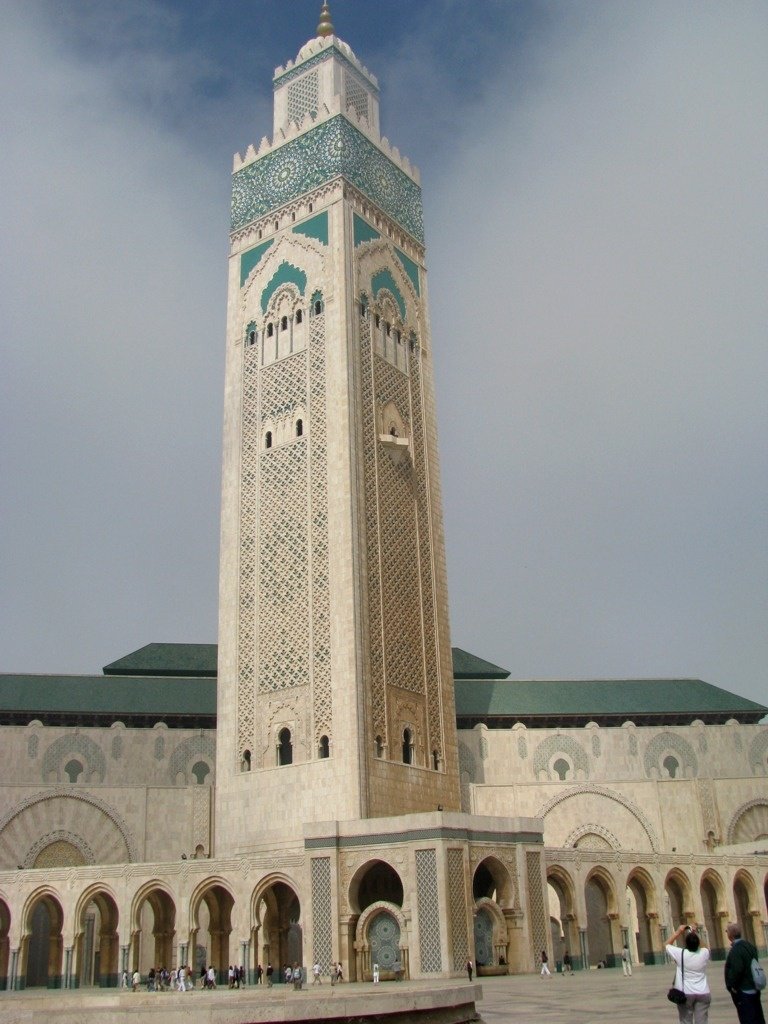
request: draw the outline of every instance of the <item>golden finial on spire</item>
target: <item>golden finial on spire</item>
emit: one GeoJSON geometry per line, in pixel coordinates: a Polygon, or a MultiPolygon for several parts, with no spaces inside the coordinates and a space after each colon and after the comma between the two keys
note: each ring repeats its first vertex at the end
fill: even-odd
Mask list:
{"type": "Polygon", "coordinates": [[[331,19],[329,3],[325,2],[322,5],[319,23],[317,27],[317,36],[320,37],[334,36],[334,28],[331,19]]]}

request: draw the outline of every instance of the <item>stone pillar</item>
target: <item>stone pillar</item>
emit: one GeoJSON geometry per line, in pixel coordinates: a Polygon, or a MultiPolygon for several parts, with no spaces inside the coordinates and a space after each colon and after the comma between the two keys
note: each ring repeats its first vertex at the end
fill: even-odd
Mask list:
{"type": "Polygon", "coordinates": [[[188,944],[187,942],[180,942],[178,945],[178,967],[181,967],[183,965],[190,966],[187,962],[188,944]]]}
{"type": "Polygon", "coordinates": [[[244,977],[244,982],[251,984],[251,970],[249,962],[249,942],[246,940],[241,940],[240,943],[241,955],[239,963],[241,965],[245,968],[246,973],[244,977]]]}
{"type": "Polygon", "coordinates": [[[121,976],[118,982],[118,986],[122,984],[122,976],[123,972],[128,973],[129,969],[129,954],[130,948],[129,944],[121,944],[120,949],[120,974],[121,976]]]}
{"type": "Polygon", "coordinates": [[[64,952],[64,967],[62,984],[64,989],[69,989],[75,987],[73,983],[74,981],[73,976],[74,946],[67,946],[64,952]]]}
{"type": "Polygon", "coordinates": [[[20,958],[20,949],[16,948],[11,950],[7,984],[8,991],[16,990],[20,987],[19,982],[18,973],[20,958]]]}
{"type": "Polygon", "coordinates": [[[581,957],[581,963],[582,969],[589,969],[589,950],[587,932],[587,928],[579,928],[579,941],[581,957]]]}

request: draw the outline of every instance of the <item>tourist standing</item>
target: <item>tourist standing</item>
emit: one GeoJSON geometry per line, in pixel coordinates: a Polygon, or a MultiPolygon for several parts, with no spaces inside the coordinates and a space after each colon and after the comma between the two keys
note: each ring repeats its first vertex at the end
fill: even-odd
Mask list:
{"type": "Polygon", "coordinates": [[[551,972],[548,966],[548,954],[546,950],[542,950],[540,956],[541,965],[541,969],[540,973],[541,977],[551,977],[551,972]]]}
{"type": "Polygon", "coordinates": [[[273,967],[271,963],[268,963],[266,970],[267,983],[267,987],[273,987],[273,967]]]}
{"type": "Polygon", "coordinates": [[[622,955],[621,953],[622,963],[623,975],[627,977],[632,977],[632,969],[630,951],[627,943],[625,943],[622,949],[622,955]]]}
{"type": "Polygon", "coordinates": [[[706,967],[710,959],[710,952],[708,948],[702,947],[698,933],[686,924],[681,924],[671,937],[666,949],[667,955],[676,963],[676,969],[674,986],[684,992],[687,998],[685,1003],[677,1004],[680,1024],[707,1024],[711,995],[706,973],[706,967]],[[673,944],[683,936],[685,945],[681,948],[673,944]]]}
{"type": "Polygon", "coordinates": [[[740,1024],[765,1024],[765,1019],[760,994],[756,987],[751,968],[752,961],[757,959],[756,947],[742,937],[740,926],[735,923],[729,923],[726,929],[726,934],[731,944],[731,948],[726,959],[725,968],[725,985],[730,993],[735,1006],[740,1024]]]}
{"type": "Polygon", "coordinates": [[[573,970],[572,959],[568,950],[566,950],[564,954],[563,961],[563,975],[573,975],[573,970]]]}
{"type": "Polygon", "coordinates": [[[471,959],[467,959],[466,968],[469,982],[473,981],[472,980],[473,974],[473,963],[471,959]]]}
{"type": "Polygon", "coordinates": [[[321,984],[321,966],[317,960],[313,965],[313,980],[312,984],[321,984]]]}

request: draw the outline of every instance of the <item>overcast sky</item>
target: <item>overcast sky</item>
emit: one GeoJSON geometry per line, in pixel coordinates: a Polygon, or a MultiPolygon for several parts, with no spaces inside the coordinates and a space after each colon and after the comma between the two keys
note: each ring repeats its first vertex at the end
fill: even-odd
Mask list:
{"type": "MultiPolygon", "coordinates": [[[[768,701],[768,285],[768,6],[763,2],[515,2],[504,0],[333,0],[335,28],[381,81],[383,131],[423,171],[453,643],[509,668],[515,677],[699,677],[762,702],[768,701]]],[[[0,233],[1,627],[0,671],[89,672],[150,641],[216,641],[219,486],[229,185],[232,153],[271,133],[271,74],[314,33],[320,6],[315,0],[5,0],[0,11],[0,233]]]]}

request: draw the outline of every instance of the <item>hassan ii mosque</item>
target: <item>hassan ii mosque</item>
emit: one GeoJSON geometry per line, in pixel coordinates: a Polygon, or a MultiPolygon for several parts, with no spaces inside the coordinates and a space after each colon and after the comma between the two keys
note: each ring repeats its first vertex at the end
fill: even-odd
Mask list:
{"type": "Polygon", "coordinates": [[[242,963],[252,980],[258,965],[342,963],[345,979],[367,980],[378,963],[382,979],[458,977],[470,957],[482,974],[532,971],[543,948],[555,962],[568,950],[577,969],[616,962],[626,941],[637,963],[662,963],[665,938],[683,920],[700,924],[715,957],[725,955],[724,923],[733,918],[764,954],[768,939],[768,732],[764,707],[697,679],[541,681],[511,680],[507,670],[450,645],[433,375],[435,350],[430,332],[420,179],[417,169],[380,134],[378,81],[335,33],[326,3],[315,36],[274,73],[274,134],[234,158],[227,310],[218,645],[150,643],[88,676],[0,675],[0,988],[115,986],[123,970],[242,963]]]}

